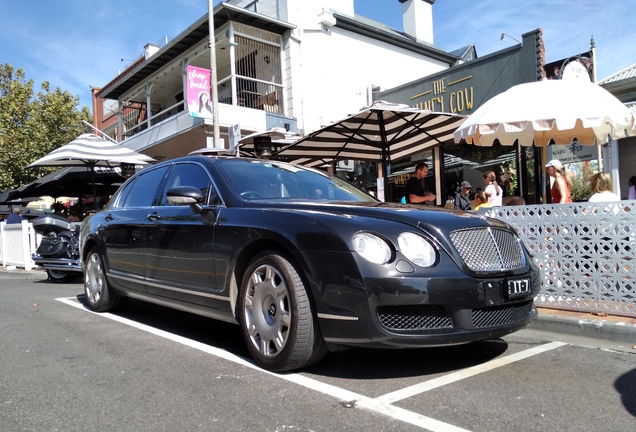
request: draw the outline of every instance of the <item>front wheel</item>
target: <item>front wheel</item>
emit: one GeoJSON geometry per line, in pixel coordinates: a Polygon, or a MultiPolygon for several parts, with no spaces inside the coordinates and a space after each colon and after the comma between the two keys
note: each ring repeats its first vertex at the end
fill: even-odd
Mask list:
{"type": "Polygon", "coordinates": [[[106,277],[102,258],[97,247],[93,247],[88,254],[84,272],[84,284],[86,300],[90,309],[97,312],[104,312],[115,309],[122,305],[126,298],[118,295],[110,286],[106,277]]]}
{"type": "Polygon", "coordinates": [[[242,281],[239,302],[239,319],[246,344],[251,355],[258,364],[267,369],[277,371],[287,371],[308,366],[321,360],[327,352],[327,347],[320,333],[303,280],[294,266],[289,260],[277,253],[269,251],[258,255],[247,268],[242,281]]]}
{"type": "Polygon", "coordinates": [[[58,270],[48,269],[46,271],[49,279],[57,283],[67,283],[71,282],[76,279],[79,274],[72,272],[58,270]]]}

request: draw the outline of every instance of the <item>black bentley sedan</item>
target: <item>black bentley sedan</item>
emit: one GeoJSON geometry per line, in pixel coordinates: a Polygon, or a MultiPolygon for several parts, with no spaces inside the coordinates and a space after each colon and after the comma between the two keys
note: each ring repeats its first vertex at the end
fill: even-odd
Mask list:
{"type": "Polygon", "coordinates": [[[321,171],[277,161],[215,156],[191,156],[163,162],[145,169],[127,180],[104,208],[82,224],[80,239],[87,305],[94,311],[112,311],[130,297],[239,324],[251,356],[264,368],[280,371],[302,368],[320,361],[327,352],[349,346],[398,348],[449,345],[502,336],[525,327],[538,316],[532,300],[540,289],[540,271],[513,229],[503,222],[473,213],[381,202],[340,178],[321,171]]]}

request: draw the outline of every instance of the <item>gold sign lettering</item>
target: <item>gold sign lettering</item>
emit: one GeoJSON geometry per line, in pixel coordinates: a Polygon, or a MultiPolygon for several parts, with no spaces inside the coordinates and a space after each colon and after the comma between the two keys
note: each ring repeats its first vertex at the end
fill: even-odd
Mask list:
{"type": "Polygon", "coordinates": [[[473,89],[472,87],[466,88],[457,92],[451,92],[449,98],[449,108],[451,113],[460,113],[466,110],[471,110],[473,107],[473,89]]]}
{"type": "MultiPolygon", "coordinates": [[[[424,101],[415,103],[416,108],[434,111],[445,111],[445,99],[444,95],[448,87],[470,79],[473,76],[467,76],[448,83],[446,83],[446,77],[432,82],[432,91],[433,95],[440,95],[424,101]]],[[[473,109],[473,87],[467,87],[462,90],[454,91],[449,93],[446,105],[451,113],[461,113],[465,111],[473,109]]],[[[420,98],[430,94],[431,90],[416,94],[410,98],[411,100],[420,98]]]]}
{"type": "Polygon", "coordinates": [[[441,79],[433,82],[433,84],[434,94],[438,94],[443,93],[446,91],[445,81],[445,77],[441,79]]]}

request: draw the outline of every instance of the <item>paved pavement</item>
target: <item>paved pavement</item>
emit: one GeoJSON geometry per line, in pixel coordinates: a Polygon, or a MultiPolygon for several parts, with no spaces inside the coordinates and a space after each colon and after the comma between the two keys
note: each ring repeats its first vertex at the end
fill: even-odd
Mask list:
{"type": "MultiPolygon", "coordinates": [[[[636,318],[599,313],[576,312],[556,309],[540,308],[538,318],[528,329],[537,331],[571,335],[577,337],[590,338],[622,343],[626,345],[628,349],[636,349],[636,318]]],[[[26,277],[40,277],[45,276],[44,270],[36,270],[28,271],[18,268],[10,270],[4,267],[0,267],[0,275],[6,275],[10,274],[15,277],[22,275],[26,277]]]]}

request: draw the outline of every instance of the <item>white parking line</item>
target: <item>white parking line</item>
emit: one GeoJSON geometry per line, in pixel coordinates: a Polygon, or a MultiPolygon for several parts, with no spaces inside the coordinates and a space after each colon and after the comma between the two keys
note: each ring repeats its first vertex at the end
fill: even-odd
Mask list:
{"type": "Polygon", "coordinates": [[[526,350],[504,357],[493,360],[486,363],[468,368],[424,382],[378,397],[377,400],[390,404],[398,401],[466,378],[501,367],[532,356],[558,348],[568,344],[561,342],[552,342],[526,350]]]}
{"type": "MultiPolygon", "coordinates": [[[[73,307],[147,332],[235,363],[333,397],[343,401],[352,402],[353,406],[376,412],[433,432],[470,432],[464,429],[391,405],[391,403],[408,397],[400,391],[391,393],[374,399],[295,373],[288,373],[278,374],[262,369],[249,360],[214,347],[146,325],[109,313],[96,313],[87,309],[73,297],[55,299],[73,307]]],[[[412,395],[470,376],[543,352],[566,344],[554,342],[490,362],[486,364],[470,368],[405,389],[412,395]],[[424,385],[430,386],[422,390],[415,390],[424,385]],[[447,377],[452,377],[447,382],[443,381],[447,377]],[[490,367],[494,362],[498,365],[490,367]],[[476,368],[482,368],[478,372],[476,368]]]]}

